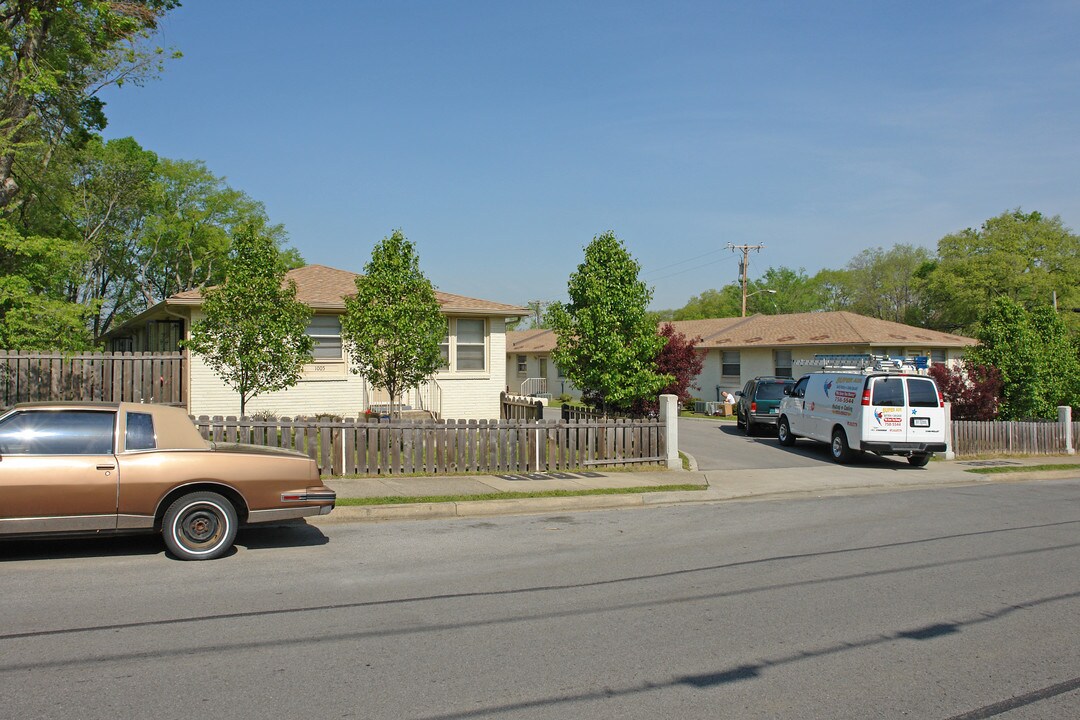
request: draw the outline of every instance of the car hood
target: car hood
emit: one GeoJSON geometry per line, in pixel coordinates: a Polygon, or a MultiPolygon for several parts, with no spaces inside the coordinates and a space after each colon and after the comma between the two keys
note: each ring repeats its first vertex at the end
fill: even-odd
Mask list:
{"type": "Polygon", "coordinates": [[[257,455],[269,455],[274,456],[297,457],[309,459],[307,454],[297,451],[289,449],[255,445],[240,443],[225,443],[211,442],[211,449],[217,452],[237,453],[257,455]]]}

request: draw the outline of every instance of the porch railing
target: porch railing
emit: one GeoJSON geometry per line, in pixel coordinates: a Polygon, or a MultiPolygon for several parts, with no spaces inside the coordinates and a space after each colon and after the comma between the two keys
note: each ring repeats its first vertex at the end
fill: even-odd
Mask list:
{"type": "Polygon", "coordinates": [[[529,378],[521,383],[519,395],[527,397],[538,396],[548,394],[548,382],[547,378],[529,378]]]}

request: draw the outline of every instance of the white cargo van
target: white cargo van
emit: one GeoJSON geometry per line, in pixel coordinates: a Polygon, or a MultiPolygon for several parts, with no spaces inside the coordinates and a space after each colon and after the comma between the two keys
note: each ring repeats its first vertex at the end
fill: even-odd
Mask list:
{"type": "Polygon", "coordinates": [[[935,452],[946,452],[945,412],[943,400],[936,384],[930,377],[907,372],[882,371],[879,363],[877,368],[826,369],[803,376],[788,390],[779,407],[778,434],[781,445],[792,446],[798,437],[829,443],[833,459],[840,463],[848,462],[859,452],[906,456],[911,465],[923,467],[935,452]]]}

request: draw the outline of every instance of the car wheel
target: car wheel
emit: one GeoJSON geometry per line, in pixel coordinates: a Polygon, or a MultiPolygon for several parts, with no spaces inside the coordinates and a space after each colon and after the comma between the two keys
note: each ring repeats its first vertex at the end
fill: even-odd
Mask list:
{"type": "Polygon", "coordinates": [[[916,454],[908,457],[907,459],[910,465],[917,467],[922,467],[928,464],[928,463],[933,454],[916,454]]]}
{"type": "Polygon", "coordinates": [[[744,422],[741,413],[740,415],[737,410],[736,418],[737,420],[737,428],[741,430],[745,430],[746,426],[744,422]]]}
{"type": "Polygon", "coordinates": [[[833,432],[830,448],[833,459],[838,463],[846,463],[850,461],[852,457],[852,452],[849,447],[845,431],[841,428],[836,428],[833,432]]]}
{"type": "Polygon", "coordinates": [[[779,443],[784,446],[794,446],[796,438],[791,432],[789,423],[786,417],[782,417],[779,421],[777,428],[779,443]]]}
{"type": "Polygon", "coordinates": [[[753,436],[756,432],[756,426],[748,416],[744,425],[745,433],[748,437],[753,436]]]}
{"type": "Polygon", "coordinates": [[[207,560],[219,557],[232,547],[237,531],[237,513],[231,502],[221,495],[211,492],[196,492],[182,496],[171,504],[163,517],[162,533],[166,548],[180,560],[207,560]]]}

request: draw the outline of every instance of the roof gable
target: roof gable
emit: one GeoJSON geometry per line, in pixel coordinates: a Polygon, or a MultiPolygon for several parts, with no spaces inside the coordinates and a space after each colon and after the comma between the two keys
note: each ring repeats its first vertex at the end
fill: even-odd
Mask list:
{"type": "MultiPolygon", "coordinates": [[[[737,349],[753,347],[787,347],[845,345],[864,345],[882,347],[964,347],[975,345],[977,341],[971,338],[868,317],[845,311],[775,315],[754,315],[747,317],[670,321],[677,331],[691,338],[702,338],[697,347],[704,349],[737,349]]],[[[556,336],[552,329],[507,332],[507,352],[549,352],[555,348],[556,336]]]]}
{"type": "MultiPolygon", "coordinates": [[[[287,272],[286,281],[291,280],[296,283],[298,300],[315,309],[334,310],[345,310],[344,298],[355,294],[355,280],[359,274],[322,265],[307,265],[287,272]]],[[[528,315],[530,311],[526,308],[437,291],[435,295],[443,312],[449,314],[471,314],[516,317],[528,315]]],[[[175,305],[202,305],[202,296],[200,290],[196,289],[171,296],[166,302],[175,305]]]]}

